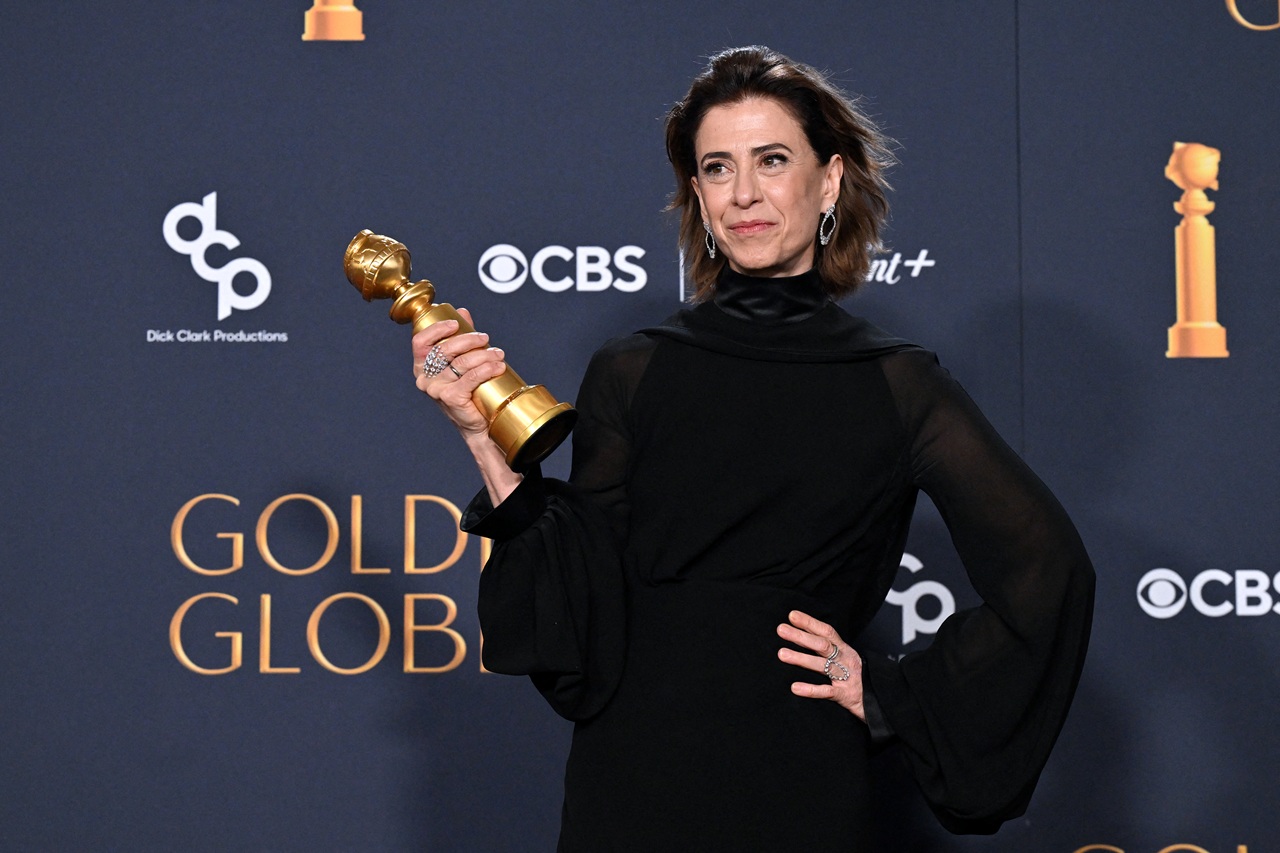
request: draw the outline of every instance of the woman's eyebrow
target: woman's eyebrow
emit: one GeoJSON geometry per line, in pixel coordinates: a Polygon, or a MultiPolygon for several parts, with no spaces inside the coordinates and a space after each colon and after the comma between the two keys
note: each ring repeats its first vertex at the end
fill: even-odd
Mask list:
{"type": "MultiPolygon", "coordinates": [[[[780,149],[790,153],[794,153],[789,147],[780,142],[775,142],[752,148],[751,152],[753,156],[758,156],[771,150],[780,149]]],[[[710,158],[727,158],[731,159],[732,155],[726,151],[717,151],[713,152],[708,152],[703,155],[699,162],[704,162],[710,158]]]]}

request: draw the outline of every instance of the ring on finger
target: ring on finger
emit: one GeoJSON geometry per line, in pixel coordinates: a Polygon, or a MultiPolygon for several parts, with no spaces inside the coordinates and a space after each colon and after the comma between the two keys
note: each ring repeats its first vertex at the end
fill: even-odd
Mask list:
{"type": "MultiPolygon", "coordinates": [[[[423,370],[423,375],[429,378],[433,378],[441,373],[445,367],[452,367],[450,360],[445,356],[440,346],[435,344],[428,352],[424,359],[423,370]]],[[[458,372],[454,370],[455,374],[458,372]]]]}
{"type": "Polygon", "coordinates": [[[833,682],[838,682],[847,681],[850,677],[850,670],[843,664],[837,661],[840,654],[840,649],[838,645],[833,642],[831,651],[826,658],[823,669],[824,674],[833,682]],[[833,667],[837,668],[841,671],[838,674],[833,672],[833,667]]]}

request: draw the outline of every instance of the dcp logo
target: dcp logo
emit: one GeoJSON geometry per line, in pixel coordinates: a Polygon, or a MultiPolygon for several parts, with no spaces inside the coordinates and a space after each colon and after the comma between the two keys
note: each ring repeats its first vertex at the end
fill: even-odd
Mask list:
{"type": "Polygon", "coordinates": [[[187,202],[177,204],[167,214],[163,223],[163,235],[170,248],[179,253],[189,255],[193,269],[203,280],[218,283],[218,320],[224,320],[235,310],[250,310],[260,306],[268,297],[271,287],[271,275],[263,263],[251,258],[237,258],[219,268],[210,268],[204,255],[210,245],[217,244],[231,250],[241,243],[232,233],[218,229],[216,225],[216,191],[205,196],[201,203],[187,202]],[[180,221],[188,217],[196,219],[202,228],[195,240],[186,240],[179,235],[177,228],[180,221]],[[248,273],[256,278],[256,286],[252,293],[245,295],[238,294],[233,286],[233,280],[238,273],[248,273]]]}
{"type": "Polygon", "coordinates": [[[575,287],[579,291],[603,291],[612,287],[625,292],[636,292],[647,284],[647,271],[634,262],[645,255],[645,249],[632,245],[623,246],[613,253],[599,246],[580,246],[573,250],[563,246],[552,245],[539,250],[530,261],[520,249],[511,244],[496,244],[485,251],[478,262],[478,275],[486,287],[496,293],[505,294],[515,292],[530,277],[541,289],[551,292],[561,292],[575,287]]]}
{"type": "MultiPolygon", "coordinates": [[[[910,643],[921,633],[935,634],[946,619],[955,613],[955,600],[950,590],[939,581],[925,580],[915,583],[904,591],[890,590],[886,598],[889,603],[902,608],[902,641],[904,646],[910,643]],[[938,601],[939,612],[931,618],[922,617],[918,608],[920,599],[930,596],[938,601]]],[[[904,552],[899,565],[914,574],[923,568],[923,563],[913,555],[904,552]]]]}
{"type": "Polygon", "coordinates": [[[1237,570],[1233,574],[1216,568],[1198,573],[1188,585],[1182,577],[1168,568],[1155,568],[1143,575],[1137,586],[1137,601],[1142,610],[1156,619],[1168,619],[1180,613],[1189,601],[1196,611],[1208,617],[1221,617],[1233,612],[1239,616],[1259,616],[1274,612],[1280,615],[1280,604],[1276,604],[1270,588],[1280,595],[1280,572],[1272,578],[1260,570],[1237,570]],[[1210,586],[1223,588],[1210,590],[1210,586]]]}

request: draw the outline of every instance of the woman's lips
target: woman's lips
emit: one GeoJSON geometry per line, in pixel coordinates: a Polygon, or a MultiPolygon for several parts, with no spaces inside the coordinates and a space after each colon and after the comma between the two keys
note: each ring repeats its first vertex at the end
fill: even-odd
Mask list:
{"type": "Polygon", "coordinates": [[[728,229],[738,235],[749,235],[759,233],[772,227],[773,223],[763,220],[753,220],[734,224],[728,229]]]}

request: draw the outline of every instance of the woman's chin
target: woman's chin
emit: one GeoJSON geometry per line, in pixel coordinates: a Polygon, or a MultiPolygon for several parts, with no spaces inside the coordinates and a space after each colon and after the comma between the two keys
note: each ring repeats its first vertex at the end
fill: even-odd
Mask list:
{"type": "Polygon", "coordinates": [[[744,275],[755,277],[768,278],[787,277],[801,274],[811,268],[812,264],[799,264],[784,262],[779,262],[775,260],[749,259],[738,261],[731,259],[729,263],[731,269],[744,275]]]}

